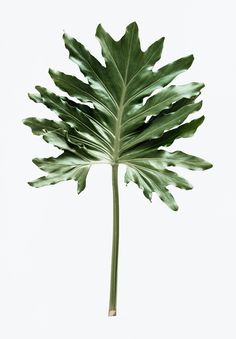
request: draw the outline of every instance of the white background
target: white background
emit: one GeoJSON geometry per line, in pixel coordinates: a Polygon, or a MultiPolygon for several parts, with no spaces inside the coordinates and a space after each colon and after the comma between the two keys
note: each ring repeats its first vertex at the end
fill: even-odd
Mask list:
{"type": "Polygon", "coordinates": [[[236,298],[235,161],[235,65],[235,13],[233,1],[115,1],[41,1],[6,1],[1,3],[1,57],[1,114],[1,164],[0,293],[0,338],[5,339],[119,338],[202,339],[236,339],[236,298]],[[34,85],[39,84],[55,89],[46,70],[50,67],[74,74],[79,72],[69,59],[61,37],[64,30],[85,44],[93,54],[100,58],[99,44],[94,36],[96,27],[99,22],[117,39],[123,34],[127,24],[134,20],[138,22],[143,49],[163,35],[166,39],[161,65],[191,53],[195,54],[195,61],[191,69],[174,82],[203,81],[206,85],[202,95],[204,102],[202,112],[207,116],[204,124],[192,139],[185,139],[175,144],[175,148],[206,158],[214,164],[214,168],[205,172],[179,171],[195,185],[193,191],[172,190],[180,207],[177,213],[170,210],[156,197],[149,203],[134,184],[125,187],[123,180],[124,168],[120,172],[121,225],[118,304],[118,317],[107,318],[110,265],[112,214],[111,187],[111,171],[109,167],[98,166],[89,173],[86,191],[77,197],[75,182],[68,182],[39,189],[30,188],[26,182],[42,174],[31,162],[31,158],[57,155],[57,151],[30,132],[20,121],[27,116],[51,117],[52,113],[27,99],[27,92],[34,92],[34,85]]]}

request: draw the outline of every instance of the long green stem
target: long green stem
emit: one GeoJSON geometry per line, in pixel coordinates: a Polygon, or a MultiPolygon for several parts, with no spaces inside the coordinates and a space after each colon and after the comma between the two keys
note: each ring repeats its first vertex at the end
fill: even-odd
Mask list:
{"type": "Polygon", "coordinates": [[[113,199],[113,225],[112,248],[111,270],[110,289],[110,294],[109,311],[108,315],[111,316],[116,316],[116,312],[117,290],[117,284],[118,262],[119,239],[119,201],[118,178],[118,164],[114,164],[113,166],[112,164],[112,177],[113,199]]]}

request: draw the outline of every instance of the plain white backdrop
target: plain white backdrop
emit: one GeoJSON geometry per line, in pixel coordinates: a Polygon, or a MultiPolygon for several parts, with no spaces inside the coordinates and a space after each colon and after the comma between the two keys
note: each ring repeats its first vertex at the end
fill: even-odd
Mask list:
{"type": "Polygon", "coordinates": [[[235,146],[235,67],[235,16],[234,1],[115,1],[9,1],[1,2],[0,20],[1,66],[1,168],[0,285],[0,339],[104,338],[158,339],[236,339],[236,299],[235,146]],[[80,74],[69,58],[62,41],[63,30],[75,37],[87,46],[100,59],[100,47],[94,35],[96,27],[100,22],[116,39],[123,35],[126,25],[135,20],[139,25],[143,49],[163,35],[166,39],[161,65],[193,52],[195,60],[190,70],[176,79],[175,84],[201,80],[207,85],[202,94],[204,105],[202,111],[206,116],[206,120],[194,137],[176,142],[173,149],[179,149],[205,158],[214,164],[214,168],[205,172],[180,171],[194,186],[193,191],[172,190],[180,207],[177,213],[170,210],[155,196],[151,205],[134,184],[124,185],[123,179],[124,169],[120,170],[121,227],[118,300],[118,317],[107,318],[109,286],[112,219],[111,168],[102,165],[93,168],[88,177],[86,190],[77,197],[75,182],[67,182],[39,189],[30,188],[26,182],[42,174],[31,162],[31,158],[55,155],[59,152],[34,135],[20,121],[27,116],[52,117],[52,113],[28,99],[27,92],[34,92],[34,85],[40,84],[56,90],[47,72],[49,67],[73,74],[80,74]]]}

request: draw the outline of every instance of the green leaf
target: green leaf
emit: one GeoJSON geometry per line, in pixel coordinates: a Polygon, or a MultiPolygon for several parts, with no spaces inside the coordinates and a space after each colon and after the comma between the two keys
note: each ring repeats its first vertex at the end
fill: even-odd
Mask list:
{"type": "Polygon", "coordinates": [[[127,168],[125,176],[126,183],[133,181],[142,189],[145,196],[150,200],[154,191],[172,210],[177,210],[177,205],[169,189],[171,185],[184,189],[192,189],[191,185],[176,173],[169,170],[170,166],[186,167],[192,170],[206,169],[210,168],[211,164],[200,158],[178,151],[172,153],[161,148],[170,146],[177,138],[186,138],[192,136],[204,120],[203,116],[187,122],[185,120],[201,109],[201,102],[195,102],[205,84],[196,82],[180,85],[174,85],[170,84],[178,75],[190,68],[194,59],[192,54],[174,61],[156,70],[154,68],[161,57],[165,38],[160,38],[144,51],[141,49],[137,23],[133,22],[127,26],[125,33],[119,40],[114,40],[99,24],[95,34],[100,43],[102,55],[105,61],[105,66],[86,49],[84,45],[67,34],[63,35],[64,42],[70,58],[78,66],[80,71],[85,76],[85,82],[75,76],[49,69],[49,73],[56,86],[62,91],[64,95],[58,95],[40,86],[36,86],[37,93],[28,95],[33,100],[44,105],[55,113],[59,121],[45,119],[27,118],[23,123],[30,127],[34,135],[41,135],[45,141],[61,149],[63,153],[57,158],[35,159],[34,163],[49,174],[30,183],[34,188],[70,179],[78,182],[78,192],[82,191],[85,187],[86,177],[90,167],[94,164],[106,163],[114,166],[125,164],[127,168]]]}
{"type": "Polygon", "coordinates": [[[81,192],[85,189],[87,176],[91,165],[110,164],[112,169],[113,209],[113,236],[109,315],[114,316],[116,311],[117,271],[119,240],[119,207],[118,166],[123,163],[126,167],[125,183],[133,182],[142,190],[145,197],[151,201],[154,192],[172,211],[177,211],[178,206],[170,190],[172,186],[187,190],[192,189],[192,185],[185,179],[169,168],[172,167],[183,167],[193,170],[206,170],[213,166],[204,159],[179,151],[168,152],[167,147],[173,144],[176,139],[192,137],[204,120],[204,116],[194,118],[193,115],[201,109],[202,103],[197,101],[205,84],[198,82],[176,85],[170,84],[176,77],[190,68],[194,58],[190,55],[175,60],[158,69],[156,65],[162,56],[164,38],[160,38],[144,51],[141,47],[137,23],[133,22],[128,25],[124,34],[119,40],[114,40],[99,24],[95,33],[101,46],[101,52],[104,59],[103,63],[86,49],[84,45],[67,34],[63,35],[65,46],[69,53],[69,57],[78,67],[84,77],[84,81],[73,75],[50,69],[49,73],[55,85],[63,94],[56,94],[41,86],[36,86],[37,93],[28,95],[34,102],[42,104],[56,114],[56,120],[28,118],[22,122],[31,128],[33,134],[40,136],[47,142],[61,150],[59,157],[35,158],[32,162],[47,174],[28,183],[34,187],[40,187],[74,179],[77,183],[77,193],[81,192]]]}

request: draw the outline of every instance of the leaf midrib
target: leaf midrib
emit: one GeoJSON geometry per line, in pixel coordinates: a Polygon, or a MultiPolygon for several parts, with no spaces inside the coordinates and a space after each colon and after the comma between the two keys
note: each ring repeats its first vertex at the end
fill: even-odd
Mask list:
{"type": "Polygon", "coordinates": [[[130,61],[132,43],[133,43],[134,30],[132,30],[132,34],[128,53],[127,62],[125,71],[125,75],[123,85],[120,102],[119,105],[117,112],[117,117],[115,132],[114,146],[113,163],[115,164],[119,163],[118,158],[119,160],[120,142],[120,138],[121,130],[122,120],[125,104],[125,99],[127,88],[127,82],[128,72],[130,61]]]}

